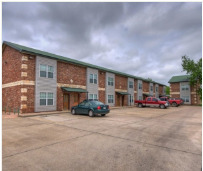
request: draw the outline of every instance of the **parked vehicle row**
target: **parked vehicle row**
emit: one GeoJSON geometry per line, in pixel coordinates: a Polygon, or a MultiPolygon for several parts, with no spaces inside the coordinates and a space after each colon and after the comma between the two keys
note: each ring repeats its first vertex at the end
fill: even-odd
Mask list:
{"type": "Polygon", "coordinates": [[[135,105],[136,103],[138,107],[161,107],[159,108],[164,109],[170,106],[170,105],[174,107],[178,107],[180,105],[184,104],[184,103],[183,99],[179,98],[174,98],[162,97],[158,98],[154,97],[148,97],[144,100],[135,100],[135,105]]]}
{"type": "MultiPolygon", "coordinates": [[[[110,112],[110,108],[109,105],[106,105],[101,102],[97,100],[84,100],[84,101],[77,105],[78,106],[74,106],[71,108],[71,112],[73,115],[78,114],[86,114],[92,117],[99,114],[99,115],[104,116],[110,112]]],[[[162,109],[164,109],[170,106],[170,105],[176,107],[182,104],[183,104],[183,99],[177,98],[159,97],[161,98],[152,97],[148,97],[144,100],[135,100],[134,103],[140,107],[159,107],[162,109]]]]}

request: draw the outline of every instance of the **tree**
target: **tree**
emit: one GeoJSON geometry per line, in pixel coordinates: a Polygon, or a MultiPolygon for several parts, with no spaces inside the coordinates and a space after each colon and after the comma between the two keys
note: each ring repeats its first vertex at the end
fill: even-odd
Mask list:
{"type": "Polygon", "coordinates": [[[202,58],[200,58],[196,63],[195,61],[190,59],[190,58],[186,56],[182,56],[182,63],[183,71],[186,71],[190,76],[190,85],[195,86],[196,88],[197,93],[199,96],[201,100],[202,98],[202,58]]]}
{"type": "Polygon", "coordinates": [[[166,86],[166,95],[170,95],[170,87],[166,86]]]}

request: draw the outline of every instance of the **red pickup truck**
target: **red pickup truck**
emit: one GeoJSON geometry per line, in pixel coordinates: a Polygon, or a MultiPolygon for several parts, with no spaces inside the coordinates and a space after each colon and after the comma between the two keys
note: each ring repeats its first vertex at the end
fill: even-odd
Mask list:
{"type": "Polygon", "coordinates": [[[183,100],[181,99],[175,98],[161,97],[159,98],[163,101],[168,101],[170,105],[174,106],[172,107],[177,107],[182,104],[183,104],[183,100]]]}
{"type": "Polygon", "coordinates": [[[168,107],[169,106],[168,102],[164,101],[162,101],[158,98],[154,97],[148,97],[144,100],[135,100],[135,104],[139,105],[137,106],[139,107],[143,107],[147,106],[152,107],[161,107],[159,108],[164,109],[168,107]]]}

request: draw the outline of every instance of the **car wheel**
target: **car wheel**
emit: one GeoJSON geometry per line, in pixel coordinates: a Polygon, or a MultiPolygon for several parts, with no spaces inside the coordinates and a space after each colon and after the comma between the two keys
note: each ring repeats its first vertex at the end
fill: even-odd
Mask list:
{"type": "Polygon", "coordinates": [[[175,103],[174,101],[172,104],[173,107],[176,107],[177,105],[176,101],[175,103]]]}
{"type": "Polygon", "coordinates": [[[94,115],[92,110],[90,110],[88,114],[89,114],[90,117],[93,117],[94,115]]]}
{"type": "Polygon", "coordinates": [[[73,110],[71,111],[72,115],[73,115],[77,114],[75,113],[75,109],[71,109],[73,110]]]}
{"type": "Polygon", "coordinates": [[[165,107],[162,103],[160,106],[161,109],[164,109],[165,107]]]}
{"type": "Polygon", "coordinates": [[[141,103],[139,103],[138,106],[140,108],[142,108],[143,107],[141,103]]]}
{"type": "Polygon", "coordinates": [[[101,114],[101,116],[105,116],[107,114],[101,114]]]}

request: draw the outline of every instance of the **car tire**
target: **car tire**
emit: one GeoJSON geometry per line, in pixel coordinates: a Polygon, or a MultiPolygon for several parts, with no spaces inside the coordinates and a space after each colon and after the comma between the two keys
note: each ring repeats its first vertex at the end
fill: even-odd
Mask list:
{"type": "Polygon", "coordinates": [[[101,116],[105,116],[107,114],[101,114],[101,116]]]}
{"type": "Polygon", "coordinates": [[[138,105],[139,108],[142,108],[143,106],[140,102],[138,105]]]}
{"type": "Polygon", "coordinates": [[[177,103],[175,102],[173,102],[172,105],[173,107],[177,107],[177,103]]]}
{"type": "Polygon", "coordinates": [[[165,107],[162,103],[160,106],[161,109],[165,109],[165,107]]]}
{"type": "Polygon", "coordinates": [[[94,115],[93,111],[91,110],[90,109],[88,113],[89,117],[93,117],[94,115]]]}
{"type": "Polygon", "coordinates": [[[73,115],[77,114],[75,113],[75,109],[71,109],[73,110],[71,111],[72,115],[73,115]]]}

